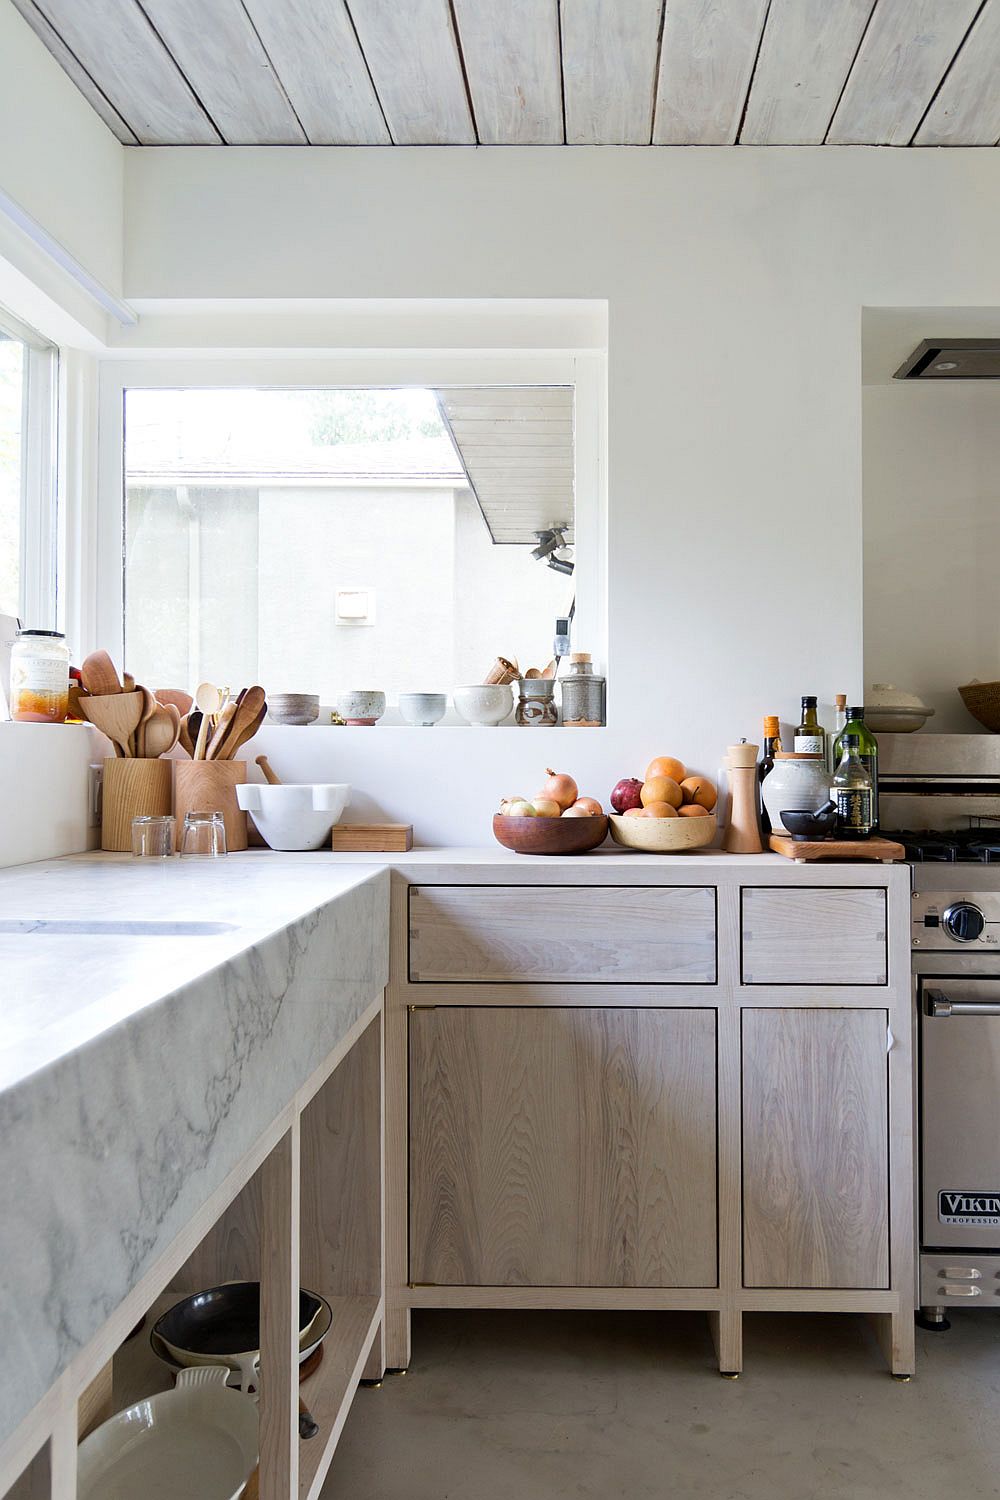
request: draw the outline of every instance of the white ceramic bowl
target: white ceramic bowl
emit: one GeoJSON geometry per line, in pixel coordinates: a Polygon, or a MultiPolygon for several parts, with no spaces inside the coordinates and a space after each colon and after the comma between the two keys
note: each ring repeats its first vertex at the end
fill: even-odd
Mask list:
{"type": "Polygon", "coordinates": [[[316,850],[328,841],[333,828],[350,802],[350,786],[345,784],[284,784],[252,783],[235,787],[239,808],[252,813],[258,830],[270,848],[285,851],[316,850]]]}
{"type": "Polygon", "coordinates": [[[131,1406],[97,1428],[79,1447],[77,1500],[181,1500],[237,1500],[258,1460],[258,1413],[252,1398],[225,1386],[230,1370],[219,1365],[181,1370],[174,1388],[131,1406]]]}
{"type": "Polygon", "coordinates": [[[269,694],[267,698],[268,716],[273,722],[286,725],[305,725],[315,721],[319,714],[319,695],[291,693],[269,694]]]}
{"type": "Polygon", "coordinates": [[[386,708],[386,696],[384,692],[373,690],[355,690],[340,694],[335,701],[335,707],[347,724],[372,726],[384,715],[386,708]]]}
{"type": "Polygon", "coordinates": [[[455,688],[452,695],[455,708],[459,715],[467,724],[481,726],[494,726],[503,722],[511,713],[513,706],[512,688],[508,685],[489,685],[481,684],[455,688]]]}
{"type": "Polygon", "coordinates": [[[934,710],[926,706],[918,696],[899,689],[892,684],[873,683],[864,708],[865,724],[875,733],[910,733],[921,729],[929,717],[933,716],[934,710]]]}
{"type": "Polygon", "coordinates": [[[401,715],[406,722],[412,725],[429,727],[437,723],[445,714],[447,707],[447,695],[439,693],[406,693],[400,695],[398,704],[401,715]]]}

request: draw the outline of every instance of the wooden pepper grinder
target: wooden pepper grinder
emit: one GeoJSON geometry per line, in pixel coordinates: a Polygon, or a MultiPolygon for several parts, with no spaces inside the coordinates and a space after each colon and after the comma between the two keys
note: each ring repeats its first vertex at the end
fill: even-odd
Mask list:
{"type": "Polygon", "coordinates": [[[764,853],[758,824],[756,766],[759,746],[744,741],[728,747],[727,759],[731,806],[729,822],[721,846],[726,852],[748,854],[764,853]]]}

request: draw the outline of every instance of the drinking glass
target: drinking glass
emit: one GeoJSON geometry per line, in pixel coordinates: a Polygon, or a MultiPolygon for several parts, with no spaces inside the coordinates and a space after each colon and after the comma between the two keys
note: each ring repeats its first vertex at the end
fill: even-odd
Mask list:
{"type": "Polygon", "coordinates": [[[133,818],[131,823],[132,855],[138,857],[155,857],[160,858],[171,857],[174,851],[175,818],[169,815],[142,815],[133,818]]]}
{"type": "Polygon", "coordinates": [[[180,851],[181,857],[221,857],[227,854],[226,834],[223,813],[217,810],[205,811],[189,811],[185,816],[182,834],[180,851]]]}

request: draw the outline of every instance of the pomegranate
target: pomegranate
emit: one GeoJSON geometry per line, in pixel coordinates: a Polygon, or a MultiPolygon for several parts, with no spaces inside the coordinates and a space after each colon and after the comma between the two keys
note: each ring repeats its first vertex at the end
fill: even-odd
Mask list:
{"type": "Polygon", "coordinates": [[[641,793],[643,783],[636,778],[624,778],[618,782],[612,791],[609,800],[615,812],[622,814],[641,806],[641,793]]]}

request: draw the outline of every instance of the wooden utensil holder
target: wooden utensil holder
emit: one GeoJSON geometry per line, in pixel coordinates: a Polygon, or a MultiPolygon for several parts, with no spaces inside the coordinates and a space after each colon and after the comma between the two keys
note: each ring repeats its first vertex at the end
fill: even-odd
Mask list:
{"type": "Polygon", "coordinates": [[[192,811],[219,811],[223,814],[228,851],[234,853],[248,848],[247,816],[237,805],[235,787],[247,782],[247,764],[242,760],[209,761],[177,760],[172,762],[174,769],[174,784],[173,791],[177,846],[180,847],[185,814],[192,811]]]}
{"type": "Polygon", "coordinates": [[[101,846],[104,851],[131,852],[132,845],[131,823],[136,816],[170,815],[172,805],[171,764],[170,760],[111,757],[104,760],[102,804],[101,846]]]}

